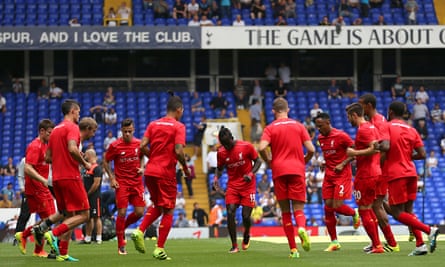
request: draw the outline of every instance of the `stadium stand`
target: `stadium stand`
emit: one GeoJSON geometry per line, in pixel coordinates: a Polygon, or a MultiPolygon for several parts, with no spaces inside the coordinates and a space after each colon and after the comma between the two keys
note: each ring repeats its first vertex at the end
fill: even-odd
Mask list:
{"type": "MultiPolygon", "coordinates": [[[[132,9],[129,25],[141,26],[146,25],[167,25],[171,26],[182,25],[187,25],[187,21],[183,19],[161,19],[155,20],[153,9],[144,9],[142,0],[51,0],[47,1],[41,0],[5,0],[0,3],[0,26],[32,26],[36,25],[43,26],[67,26],[70,18],[79,18],[82,25],[107,25],[107,21],[104,16],[112,6],[117,11],[122,2],[126,2],[128,7],[132,9]]],[[[328,16],[330,22],[338,17],[337,7],[338,1],[334,0],[319,0],[311,6],[305,7],[305,0],[296,0],[296,19],[290,18],[287,25],[306,25],[315,26],[321,21],[323,16],[328,16]]],[[[403,25],[408,23],[408,15],[406,10],[402,8],[392,8],[389,1],[385,1],[381,7],[370,8],[369,18],[363,18],[363,25],[371,25],[376,22],[379,15],[384,15],[387,25],[403,25]]],[[[271,0],[262,0],[266,7],[266,18],[251,20],[249,16],[249,9],[240,10],[232,8],[230,18],[221,18],[222,26],[230,26],[237,14],[241,14],[246,25],[274,25],[277,19],[273,17],[273,11],[271,0]]],[[[422,25],[437,25],[438,21],[436,13],[435,2],[431,0],[416,0],[419,7],[417,14],[417,24],[422,25]]],[[[360,17],[359,8],[352,8],[351,16],[344,19],[346,25],[350,25],[356,18],[360,17]]],[[[167,0],[171,14],[173,10],[174,0],[167,0]]],[[[443,4],[438,0],[439,11],[442,15],[443,4]]]]}

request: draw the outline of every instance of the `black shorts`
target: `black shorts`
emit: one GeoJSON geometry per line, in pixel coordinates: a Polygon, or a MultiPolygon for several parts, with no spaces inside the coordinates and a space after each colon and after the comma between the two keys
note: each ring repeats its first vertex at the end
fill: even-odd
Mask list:
{"type": "Polygon", "coordinates": [[[97,218],[101,217],[101,198],[96,196],[94,196],[87,198],[89,199],[90,209],[90,218],[97,218]]]}

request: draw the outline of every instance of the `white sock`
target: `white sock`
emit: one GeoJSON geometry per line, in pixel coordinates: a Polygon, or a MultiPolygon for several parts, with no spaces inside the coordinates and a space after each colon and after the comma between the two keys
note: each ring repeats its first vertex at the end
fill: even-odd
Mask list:
{"type": "Polygon", "coordinates": [[[86,241],[84,242],[91,242],[91,236],[86,235],[84,240],[86,241]]]}
{"type": "Polygon", "coordinates": [[[96,240],[97,242],[102,241],[102,235],[96,235],[96,240]]]}

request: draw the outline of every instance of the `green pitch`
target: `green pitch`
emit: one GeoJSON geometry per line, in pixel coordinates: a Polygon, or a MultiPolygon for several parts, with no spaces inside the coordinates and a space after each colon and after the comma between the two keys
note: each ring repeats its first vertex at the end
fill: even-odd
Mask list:
{"type": "Polygon", "coordinates": [[[128,241],[128,255],[118,256],[116,242],[105,242],[100,245],[93,244],[89,245],[79,245],[71,242],[69,254],[81,260],[77,263],[59,262],[51,260],[32,257],[33,243],[29,243],[27,249],[27,255],[22,256],[17,248],[8,243],[0,243],[0,267],[19,266],[45,267],[59,265],[85,266],[92,267],[127,267],[167,266],[194,267],[214,267],[225,266],[232,267],[237,266],[248,267],[275,266],[279,267],[292,266],[300,266],[309,267],[313,266],[340,267],[352,266],[357,267],[401,266],[406,267],[435,266],[443,266],[445,259],[445,241],[439,241],[437,250],[433,253],[425,256],[411,257],[406,256],[414,247],[415,243],[400,242],[401,252],[397,253],[388,253],[376,255],[368,255],[362,252],[362,248],[368,243],[362,242],[341,243],[342,247],[340,251],[332,252],[323,252],[329,243],[313,243],[311,252],[305,252],[300,248],[300,258],[292,260],[288,258],[289,249],[286,243],[268,242],[252,240],[249,250],[234,254],[227,253],[230,247],[230,241],[225,238],[218,239],[192,240],[168,240],[166,248],[168,255],[172,257],[172,261],[160,261],[152,258],[151,253],[155,245],[155,241],[145,241],[148,254],[139,254],[134,248],[131,240],[128,241]]]}

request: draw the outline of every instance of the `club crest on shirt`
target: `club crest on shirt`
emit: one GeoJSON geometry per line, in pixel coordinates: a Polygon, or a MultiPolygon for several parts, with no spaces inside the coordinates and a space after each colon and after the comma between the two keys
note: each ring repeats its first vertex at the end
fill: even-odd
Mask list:
{"type": "Polygon", "coordinates": [[[243,160],[242,152],[240,152],[239,155],[239,160],[243,160]]]}
{"type": "Polygon", "coordinates": [[[122,155],[122,156],[126,154],[125,153],[124,151],[119,154],[122,155]]]}
{"type": "Polygon", "coordinates": [[[226,162],[227,162],[231,159],[229,158],[230,157],[226,158],[226,162]]]}
{"type": "Polygon", "coordinates": [[[331,147],[334,147],[334,140],[331,140],[331,147]]]}

